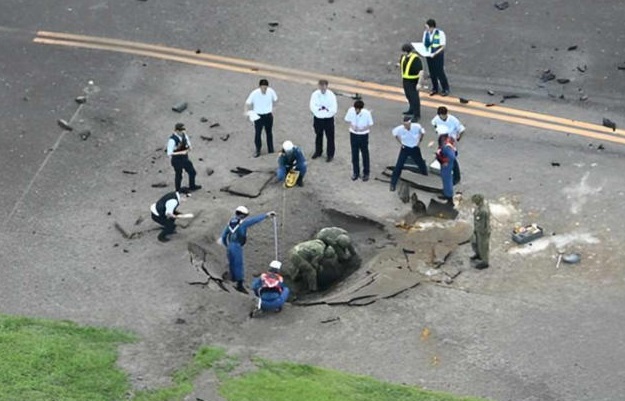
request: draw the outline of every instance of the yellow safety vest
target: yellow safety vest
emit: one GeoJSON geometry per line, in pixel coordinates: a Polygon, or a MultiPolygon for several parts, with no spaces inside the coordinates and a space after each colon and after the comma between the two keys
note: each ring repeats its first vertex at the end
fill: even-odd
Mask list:
{"type": "Polygon", "coordinates": [[[402,70],[402,78],[407,79],[419,79],[421,71],[415,75],[411,75],[410,72],[411,65],[418,56],[417,54],[411,53],[407,55],[402,55],[401,61],[400,65],[402,70]]]}

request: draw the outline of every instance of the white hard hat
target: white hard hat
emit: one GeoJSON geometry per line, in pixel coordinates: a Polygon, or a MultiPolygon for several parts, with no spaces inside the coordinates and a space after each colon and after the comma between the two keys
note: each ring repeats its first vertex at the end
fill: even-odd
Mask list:
{"type": "Polygon", "coordinates": [[[235,212],[240,214],[249,215],[249,210],[244,206],[240,206],[235,209],[235,212]]]}
{"type": "Polygon", "coordinates": [[[275,260],[271,262],[269,266],[271,269],[280,270],[281,268],[282,263],[280,261],[276,260],[275,260]]]}
{"type": "Polygon", "coordinates": [[[440,135],[449,134],[449,129],[447,125],[443,125],[441,124],[436,126],[436,132],[440,135]]]}
{"type": "Polygon", "coordinates": [[[292,150],[294,146],[292,142],[287,140],[283,143],[282,147],[285,152],[288,152],[292,150]]]}

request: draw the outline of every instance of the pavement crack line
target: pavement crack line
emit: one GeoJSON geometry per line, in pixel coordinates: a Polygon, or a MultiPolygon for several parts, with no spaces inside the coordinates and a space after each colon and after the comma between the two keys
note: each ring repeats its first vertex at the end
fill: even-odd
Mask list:
{"type": "MultiPolygon", "coordinates": [[[[15,204],[5,221],[5,227],[8,227],[9,223],[22,204],[26,197],[30,192],[34,184],[41,173],[46,166],[53,154],[55,154],[61,142],[65,136],[69,131],[63,129],[61,133],[44,159],[20,197],[15,204]]],[[[69,122],[70,126],[75,119],[79,113],[83,106],[83,104],[80,104],[70,119],[69,122]]]]}

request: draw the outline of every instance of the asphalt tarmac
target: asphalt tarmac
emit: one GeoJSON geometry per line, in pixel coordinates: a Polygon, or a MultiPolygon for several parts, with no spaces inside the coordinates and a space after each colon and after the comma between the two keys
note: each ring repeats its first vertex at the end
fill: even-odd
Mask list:
{"type": "MultiPolygon", "coordinates": [[[[271,357],[279,346],[282,358],[371,375],[396,382],[502,400],[620,400],[625,376],[623,269],[623,144],[455,112],[469,129],[460,146],[465,198],[480,191],[503,212],[494,223],[492,267],[479,273],[468,266],[468,246],[453,256],[463,273],[453,286],[422,285],[399,296],[364,308],[290,307],[270,319],[246,320],[251,299],[186,284],[197,279],[186,250],[187,241],[214,238],[234,207],[245,202],[255,213],[275,209],[283,216],[283,249],[313,233],[319,207],[341,207],[388,223],[408,211],[382,182],[351,183],[347,131],[338,121],[337,157],[334,163],[312,162],[306,187],[285,204],[278,186],[271,186],[254,201],[233,197],[218,190],[233,179],[230,168],[252,164],[251,126],[242,116],[244,100],[260,76],[130,54],[33,43],[37,31],[53,31],[155,44],[400,87],[396,63],[402,42],[420,40],[424,21],[433,16],[448,36],[447,67],[453,95],[497,105],[502,94],[518,94],[520,98],[505,101],[506,106],[600,125],[605,116],[623,128],[625,72],[616,69],[625,59],[623,52],[625,8],[617,1],[573,3],[562,0],[513,2],[501,12],[491,2],[351,1],[213,1],[200,4],[189,1],[4,1],[0,5],[0,128],[0,212],[5,216],[0,227],[0,311],[124,328],[138,332],[145,341],[123,348],[121,362],[138,388],[167,385],[171,372],[187,360],[200,343],[223,344],[236,351],[271,357]],[[172,171],[162,149],[175,121],[187,124],[195,145],[192,156],[204,188],[183,205],[186,210],[203,210],[202,219],[164,246],[157,242],[153,232],[131,241],[123,239],[113,227],[115,220],[130,228],[140,215],[148,220],[139,227],[150,227],[148,206],[172,187],[172,171]],[[540,222],[554,241],[583,254],[582,264],[555,269],[556,244],[518,254],[507,236],[515,221],[540,222]],[[545,68],[571,83],[539,82],[545,68]],[[184,99],[191,105],[183,115],[171,112],[171,106],[184,99]],[[76,129],[63,132],[55,120],[69,120],[76,129]],[[340,322],[326,326],[319,321],[340,315],[340,322]],[[203,116],[221,125],[211,129],[199,119],[203,116]],[[81,107],[73,99],[86,93],[89,101],[81,107]],[[167,181],[169,188],[155,190],[150,184],[167,181]],[[84,141],[77,134],[87,128],[92,135],[84,141]],[[424,327],[433,333],[427,340],[420,337],[424,327]],[[203,173],[207,166],[216,170],[210,178],[203,173]],[[214,135],[210,143],[198,135],[214,135]],[[268,22],[279,22],[272,33],[268,22]]],[[[269,79],[281,98],[276,111],[276,144],[290,138],[312,152],[312,124],[306,104],[313,87],[305,81],[269,79]]],[[[399,123],[404,103],[365,95],[376,124],[371,139],[373,171],[394,163],[397,151],[389,130],[399,123]]],[[[271,229],[260,225],[246,248],[250,273],[273,252],[271,229]]],[[[427,123],[435,113],[429,106],[422,111],[429,139],[435,138],[427,123]]],[[[339,97],[339,119],[353,100],[339,97]]]]}

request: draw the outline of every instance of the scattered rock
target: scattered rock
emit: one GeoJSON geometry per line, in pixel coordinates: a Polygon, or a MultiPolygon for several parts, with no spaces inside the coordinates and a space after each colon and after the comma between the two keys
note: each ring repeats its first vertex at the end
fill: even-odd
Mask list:
{"type": "Polygon", "coordinates": [[[86,103],[87,99],[87,97],[85,96],[79,96],[75,98],[75,102],[79,104],[83,104],[86,103]]]}
{"type": "Polygon", "coordinates": [[[323,320],[319,323],[323,324],[332,323],[330,322],[340,321],[340,317],[336,316],[338,317],[335,317],[323,320]]]}
{"type": "Polygon", "coordinates": [[[213,174],[214,174],[214,169],[213,169],[209,167],[207,167],[206,169],[206,173],[209,177],[210,176],[213,174]]]}
{"type": "Polygon", "coordinates": [[[562,94],[558,96],[559,99],[564,100],[565,98],[564,94],[562,94]]]}
{"type": "Polygon", "coordinates": [[[88,139],[90,137],[91,133],[89,130],[83,130],[78,134],[80,138],[84,141],[88,139]]]}
{"type": "Polygon", "coordinates": [[[492,107],[496,105],[493,103],[488,103],[490,104],[486,104],[485,107],[492,107]]]}
{"type": "Polygon", "coordinates": [[[227,134],[220,136],[220,139],[223,141],[227,141],[229,139],[230,135],[231,134],[227,134]]]}
{"type": "Polygon", "coordinates": [[[63,119],[59,119],[58,121],[57,119],[57,123],[62,129],[66,130],[71,131],[73,130],[73,128],[67,121],[63,119]]]}
{"type": "Polygon", "coordinates": [[[200,54],[201,52],[200,48],[199,50],[198,48],[195,52],[196,54],[200,54]]]}
{"type": "Polygon", "coordinates": [[[556,77],[555,73],[554,75],[550,70],[545,70],[541,76],[540,80],[543,82],[547,82],[555,79],[556,77]]]}
{"type": "Polygon", "coordinates": [[[603,120],[602,122],[604,127],[612,128],[614,132],[616,129],[616,123],[607,118],[603,118],[603,120]]]}
{"type": "Polygon", "coordinates": [[[213,140],[213,136],[210,136],[200,135],[200,138],[203,140],[207,141],[211,141],[213,140]]]}
{"type": "Polygon", "coordinates": [[[496,8],[501,11],[502,11],[508,8],[509,6],[509,2],[507,1],[502,1],[504,2],[495,3],[495,8],[496,8]]]}
{"type": "Polygon", "coordinates": [[[513,94],[507,94],[509,95],[504,95],[501,97],[505,100],[511,99],[515,99],[520,98],[520,96],[513,94]]]}
{"type": "Polygon", "coordinates": [[[588,95],[581,95],[579,99],[581,101],[587,101],[589,99],[588,95]]]}
{"type": "Polygon", "coordinates": [[[151,187],[156,188],[164,188],[168,186],[167,183],[162,181],[163,182],[158,182],[151,184],[151,187]]]}
{"type": "Polygon", "coordinates": [[[584,65],[582,66],[579,65],[576,67],[579,72],[583,73],[587,71],[587,65],[584,65]]]}
{"type": "Polygon", "coordinates": [[[410,200],[410,186],[404,181],[399,182],[399,187],[397,192],[398,196],[403,203],[408,203],[410,200]]]}
{"type": "MultiPolygon", "coordinates": [[[[123,238],[128,239],[132,238],[131,237],[131,233],[130,233],[126,230],[116,221],[114,223],[114,228],[121,234],[123,238]]],[[[116,246],[118,246],[118,244],[113,245],[116,246]]]]}
{"type": "Polygon", "coordinates": [[[601,143],[597,148],[597,150],[605,150],[605,148],[601,143]]]}
{"type": "Polygon", "coordinates": [[[446,260],[454,249],[454,246],[447,245],[441,244],[435,244],[432,249],[433,261],[434,265],[439,266],[445,263],[446,260]]]}
{"type": "Polygon", "coordinates": [[[134,175],[138,173],[136,171],[126,170],[122,170],[122,171],[124,174],[133,175],[134,175]]]}
{"type": "Polygon", "coordinates": [[[373,14],[374,10],[373,11],[373,7],[367,7],[366,9],[366,13],[369,14],[373,14]]]}
{"type": "Polygon", "coordinates": [[[558,77],[557,82],[561,84],[566,84],[570,82],[570,79],[564,78],[559,78],[558,77]]]}
{"type": "Polygon", "coordinates": [[[578,49],[578,46],[576,45],[574,45],[569,47],[568,46],[567,51],[573,51],[578,49]]]}
{"type": "Polygon", "coordinates": [[[269,22],[268,24],[269,26],[274,28],[279,26],[279,22],[269,22]]]}
{"type": "Polygon", "coordinates": [[[124,248],[123,251],[123,253],[129,253],[128,249],[124,248]]]}
{"type": "Polygon", "coordinates": [[[186,324],[186,320],[181,318],[177,318],[175,322],[175,324],[186,324]]]}
{"type": "Polygon", "coordinates": [[[201,117],[200,120],[201,123],[205,123],[209,121],[208,120],[206,117],[201,117]]]}
{"type": "Polygon", "coordinates": [[[558,162],[551,162],[551,166],[554,167],[559,167],[562,165],[558,162]]]}
{"type": "Polygon", "coordinates": [[[459,98],[460,103],[464,104],[468,104],[469,102],[469,100],[464,98],[459,98]]]}
{"type": "Polygon", "coordinates": [[[159,147],[155,149],[155,152],[160,152],[165,150],[165,148],[163,147],[159,147]]]}
{"type": "Polygon", "coordinates": [[[622,63],[621,62],[618,66],[617,64],[617,69],[620,70],[625,70],[625,62],[622,63]]]}
{"type": "Polygon", "coordinates": [[[531,44],[533,45],[529,46],[532,48],[530,49],[536,49],[536,45],[531,44]]]}
{"type": "Polygon", "coordinates": [[[495,92],[493,90],[489,90],[487,91],[488,95],[493,96],[495,95],[495,92]]]}
{"type": "Polygon", "coordinates": [[[209,128],[215,128],[220,126],[220,123],[214,123],[210,125],[209,128]]]}
{"type": "Polygon", "coordinates": [[[139,216],[141,217],[138,217],[134,224],[136,225],[140,225],[144,220],[144,217],[143,216],[139,216]]]}
{"type": "Polygon", "coordinates": [[[177,104],[173,106],[172,105],[172,110],[176,112],[181,113],[188,108],[188,103],[186,102],[181,102],[177,104]]]}

